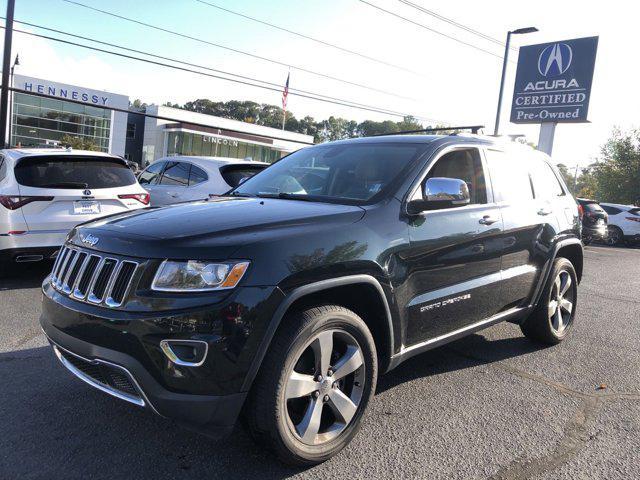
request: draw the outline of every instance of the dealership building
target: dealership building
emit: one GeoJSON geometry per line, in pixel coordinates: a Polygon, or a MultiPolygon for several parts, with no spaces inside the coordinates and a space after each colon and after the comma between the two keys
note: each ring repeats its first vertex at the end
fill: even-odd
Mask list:
{"type": "Polygon", "coordinates": [[[10,129],[11,146],[36,146],[59,143],[65,135],[82,138],[95,144],[99,150],[128,158],[144,165],[165,156],[182,155],[212,156],[236,158],[272,162],[291,152],[313,143],[313,137],[305,135],[175,108],[152,105],[145,108],[146,117],[132,111],[128,113],[111,110],[107,107],[128,110],[130,105],[128,96],[19,75],[14,75],[13,87],[26,91],[12,93],[10,129]],[[33,92],[56,98],[39,97],[25,92],[33,92]],[[73,101],[89,104],[81,105],[73,101]]]}
{"type": "Polygon", "coordinates": [[[125,152],[125,141],[128,113],[116,112],[103,107],[113,107],[121,109],[129,109],[129,100],[127,96],[70,85],[37,78],[15,75],[13,81],[13,86],[18,89],[47,95],[56,98],[48,98],[17,92],[12,93],[10,129],[10,141],[12,146],[35,146],[59,143],[65,135],[91,141],[102,151],[124,156],[125,152]],[[82,102],[90,105],[82,105],[67,100],[82,102]]]}

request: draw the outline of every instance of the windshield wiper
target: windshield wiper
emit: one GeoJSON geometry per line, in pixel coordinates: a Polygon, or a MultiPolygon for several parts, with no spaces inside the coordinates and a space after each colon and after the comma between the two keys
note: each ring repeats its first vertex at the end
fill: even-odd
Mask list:
{"type": "Polygon", "coordinates": [[[73,188],[80,188],[89,189],[88,183],[76,182],[58,182],[56,183],[52,183],[40,185],[39,184],[39,188],[66,188],[64,187],[73,188]]]}
{"type": "Polygon", "coordinates": [[[277,193],[259,193],[255,196],[262,198],[273,198],[295,200],[314,202],[318,200],[311,196],[304,194],[299,194],[283,192],[277,193]]]}
{"type": "Polygon", "coordinates": [[[234,191],[231,191],[233,192],[223,194],[223,195],[220,196],[227,196],[246,197],[255,197],[255,195],[247,193],[242,193],[234,191]]]}

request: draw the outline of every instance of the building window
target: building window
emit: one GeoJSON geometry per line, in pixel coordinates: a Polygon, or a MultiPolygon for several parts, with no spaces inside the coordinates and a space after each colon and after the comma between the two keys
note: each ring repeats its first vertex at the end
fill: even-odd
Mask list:
{"type": "Polygon", "coordinates": [[[287,153],[266,145],[258,145],[229,138],[217,137],[180,131],[167,132],[167,150],[166,155],[171,156],[176,155],[199,156],[228,157],[230,158],[247,159],[272,163],[280,158],[287,153]]]}
{"type": "Polygon", "coordinates": [[[136,124],[132,123],[127,123],[126,136],[127,139],[135,139],[136,135],[136,124]]]}
{"type": "Polygon", "coordinates": [[[11,133],[11,145],[36,146],[55,144],[59,143],[65,135],[82,138],[91,142],[101,151],[107,152],[109,145],[111,114],[109,110],[57,100],[36,97],[21,93],[15,93],[13,97],[13,113],[11,133]]]}

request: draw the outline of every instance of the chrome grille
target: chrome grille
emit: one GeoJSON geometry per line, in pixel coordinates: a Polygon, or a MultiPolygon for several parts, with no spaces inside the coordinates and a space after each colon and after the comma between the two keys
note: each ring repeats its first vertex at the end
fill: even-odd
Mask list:
{"type": "Polygon", "coordinates": [[[66,245],[61,250],[54,265],[51,277],[51,284],[58,291],[75,299],[99,305],[105,305],[111,308],[121,306],[130,288],[134,275],[139,264],[134,261],[126,259],[119,259],[89,251],[73,246],[66,245]]]}

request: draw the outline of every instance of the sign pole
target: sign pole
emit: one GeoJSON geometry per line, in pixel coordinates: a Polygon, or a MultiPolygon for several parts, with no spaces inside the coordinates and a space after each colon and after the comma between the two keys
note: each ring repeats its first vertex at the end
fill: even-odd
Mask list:
{"type": "Polygon", "coordinates": [[[7,9],[5,25],[4,50],[3,58],[2,77],[2,88],[0,92],[0,148],[5,148],[7,145],[6,139],[8,114],[9,88],[9,80],[11,64],[12,36],[13,32],[14,14],[15,0],[7,0],[7,9]]]}
{"type": "Polygon", "coordinates": [[[551,156],[552,152],[555,132],[555,130],[557,123],[542,123],[540,126],[540,130],[538,144],[537,149],[551,156]]]}
{"type": "Polygon", "coordinates": [[[506,71],[508,59],[508,54],[510,46],[510,40],[512,32],[508,31],[507,37],[505,45],[505,50],[503,59],[503,63],[498,101],[496,117],[494,128],[494,136],[498,136],[499,132],[500,116],[501,112],[502,104],[503,93],[505,80],[506,71]]]}

